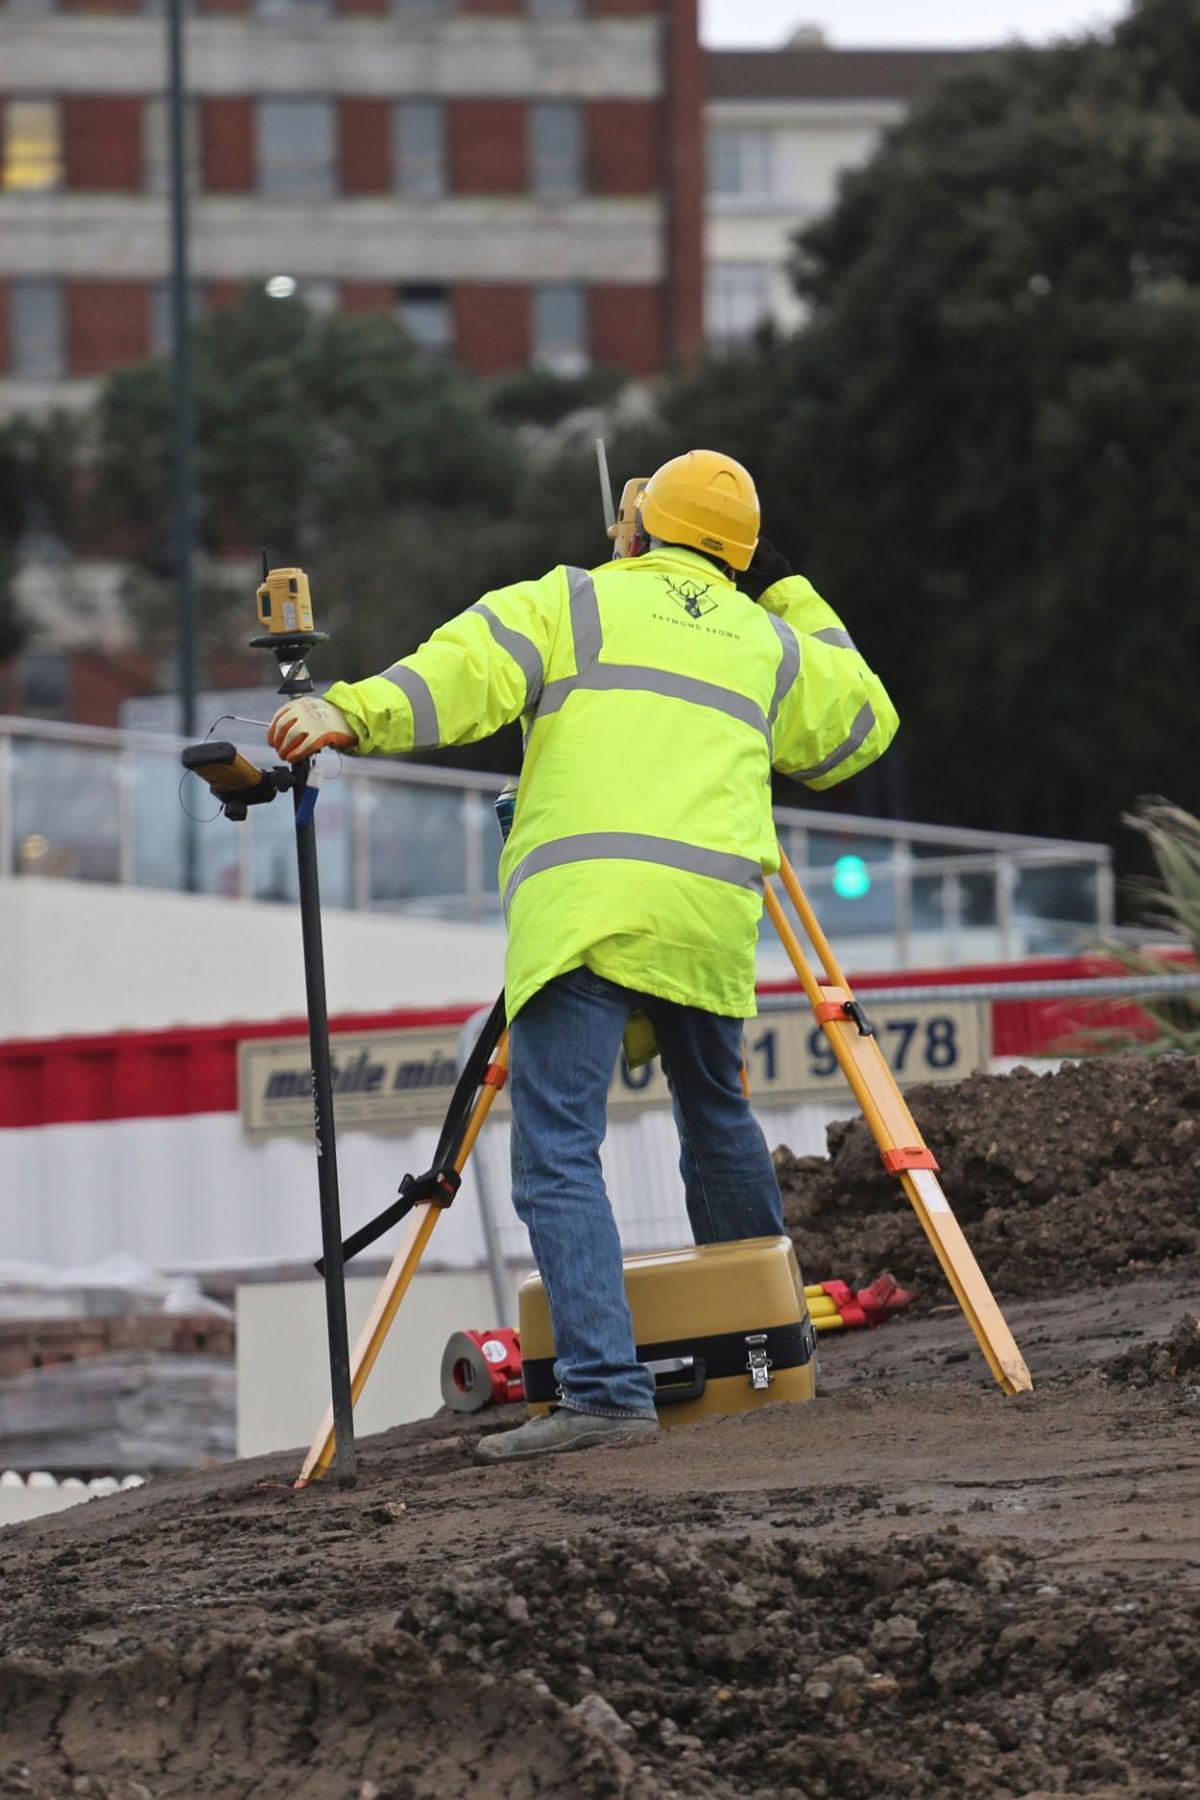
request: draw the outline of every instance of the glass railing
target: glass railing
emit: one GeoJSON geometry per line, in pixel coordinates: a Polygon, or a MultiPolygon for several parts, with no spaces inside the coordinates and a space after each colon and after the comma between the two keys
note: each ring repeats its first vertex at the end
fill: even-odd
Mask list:
{"type": "MultiPolygon", "coordinates": [[[[856,967],[905,967],[1063,951],[1112,928],[1114,907],[1111,852],[1104,846],[782,808],[776,814],[780,838],[832,937],[855,942],[849,953],[856,967]]],[[[259,901],[291,901],[297,896],[291,809],[285,799],[252,810],[244,824],[230,826],[201,782],[182,773],[177,737],[0,717],[0,877],[68,879],[180,891],[189,885],[205,894],[259,901]]],[[[497,879],[500,841],[491,810],[500,777],[393,762],[326,758],[317,813],[323,899],[329,907],[413,914],[472,923],[500,920],[497,879]]],[[[262,733],[226,723],[221,729],[263,761],[262,733]]]]}

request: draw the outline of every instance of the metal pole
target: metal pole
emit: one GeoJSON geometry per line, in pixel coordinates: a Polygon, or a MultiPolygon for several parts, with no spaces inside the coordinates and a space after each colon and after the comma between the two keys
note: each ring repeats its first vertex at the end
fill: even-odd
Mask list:
{"type": "MultiPolygon", "coordinates": [[[[186,0],[167,0],[168,94],[170,165],[172,376],[174,407],[173,441],[172,540],[178,616],[178,677],[181,735],[189,741],[195,736],[196,660],[194,570],[195,515],[188,247],[184,38],[186,0]]],[[[197,846],[195,822],[184,814],[183,885],[186,891],[197,890],[197,846]]]]}
{"type": "MultiPolygon", "coordinates": [[[[357,1477],[345,1294],[331,1062],[321,920],[315,821],[311,811],[303,824],[297,815],[296,832],[300,903],[313,1086],[314,1124],[317,1158],[333,1416],[336,1437],[334,1471],[339,1487],[351,1487],[357,1477]]],[[[294,806],[299,816],[309,764],[297,763],[297,784],[293,791],[294,806]]]]}

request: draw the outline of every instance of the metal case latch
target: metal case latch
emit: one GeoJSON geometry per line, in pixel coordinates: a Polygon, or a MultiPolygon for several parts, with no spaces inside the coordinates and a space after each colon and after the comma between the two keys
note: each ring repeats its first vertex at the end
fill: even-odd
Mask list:
{"type": "Polygon", "coordinates": [[[749,1334],[745,1340],[749,1353],[747,1366],[752,1388],[757,1391],[767,1389],[773,1380],[770,1371],[771,1365],[766,1351],[767,1333],[749,1334]]]}

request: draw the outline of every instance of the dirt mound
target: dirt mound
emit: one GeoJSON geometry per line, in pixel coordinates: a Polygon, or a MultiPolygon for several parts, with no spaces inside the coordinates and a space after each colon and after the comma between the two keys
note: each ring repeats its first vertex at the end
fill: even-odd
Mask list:
{"type": "MultiPolygon", "coordinates": [[[[907,1097],[915,1118],[941,1164],[943,1186],[989,1281],[1001,1295],[1056,1293],[1156,1267],[1200,1268],[1200,1058],[1171,1057],[1095,1059],[1046,1074],[975,1075],[955,1085],[917,1087],[907,1097]]],[[[786,1217],[807,1280],[841,1277],[858,1284],[889,1267],[905,1285],[918,1281],[935,1300],[946,1295],[940,1272],[895,1178],[885,1173],[866,1125],[858,1120],[829,1127],[829,1160],[776,1152],[786,1217]]]]}
{"type": "Polygon", "coordinates": [[[1110,1382],[1140,1387],[1161,1383],[1183,1383],[1200,1391],[1200,1318],[1190,1314],[1182,1318],[1166,1341],[1136,1346],[1107,1361],[1102,1367],[1110,1382]]]}
{"type": "Polygon", "coordinates": [[[1200,1667],[1194,1595],[1147,1619],[1118,1584],[1051,1583],[1019,1546],[986,1551],[961,1543],[952,1528],[881,1550],[815,1550],[802,1538],[723,1537],[691,1544],[618,1537],[601,1546],[585,1539],[500,1558],[494,1567],[438,1581],[403,1610],[400,1622],[453,1666],[530,1666],[563,1704],[585,1708],[680,1793],[867,1799],[879,1794],[983,1796],[1137,1782],[1139,1793],[1178,1793],[1200,1778],[1200,1667]]]}
{"type": "Polygon", "coordinates": [[[447,1672],[420,1644],[398,1633],[359,1632],[350,1624],[271,1639],[207,1636],[183,1648],[160,1645],[97,1666],[6,1665],[0,1709],[0,1796],[52,1800],[80,1794],[91,1800],[189,1800],[196,1795],[265,1800],[457,1800],[458,1796],[596,1795],[608,1800],[669,1800],[668,1790],[638,1771],[627,1753],[528,1676],[447,1672]],[[30,1748],[14,1761],[2,1760],[21,1742],[30,1748]]]}
{"type": "Polygon", "coordinates": [[[392,1631],[338,1624],[267,1637],[203,1635],[191,1643],[150,1645],[111,1660],[7,1661],[0,1703],[0,1755],[10,1757],[19,1732],[29,1749],[0,1768],[0,1794],[126,1800],[191,1795],[338,1800],[457,1800],[542,1795],[585,1800],[785,1800],[874,1800],[878,1794],[984,1797],[1116,1787],[1149,1796],[1192,1791],[1200,1778],[1200,1605],[1194,1595],[1159,1592],[1149,1607],[1130,1582],[1047,1578],[1024,1548],[969,1546],[952,1527],[880,1548],[816,1548],[800,1535],[718,1536],[697,1540],[592,1534],[467,1562],[431,1579],[414,1570],[392,1631]]]}

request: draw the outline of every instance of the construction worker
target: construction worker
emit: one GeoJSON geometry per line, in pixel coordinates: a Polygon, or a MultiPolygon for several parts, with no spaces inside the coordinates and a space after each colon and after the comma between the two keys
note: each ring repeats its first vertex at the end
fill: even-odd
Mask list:
{"type": "Polygon", "coordinates": [[[844,780],[883,754],[898,724],[890,699],[831,609],[760,540],[760,506],[751,475],[732,458],[701,449],[666,462],[644,486],[627,555],[589,571],[559,566],[541,578],[490,592],[381,675],[286,703],[272,719],[269,742],[290,761],[328,747],[394,754],[477,741],[520,719],[527,739],[513,826],[499,864],[507,926],[506,1001],[511,1034],[513,1197],[546,1287],[555,1338],[560,1405],[549,1415],[480,1441],[477,1460],[497,1462],[641,1439],[657,1432],[653,1375],[638,1361],[623,1282],[622,1249],[600,1170],[608,1087],[631,1014],[650,1019],[672,1088],[690,1224],[698,1243],[778,1235],[784,1230],[775,1168],[741,1086],[743,1020],[755,1012],[755,956],[765,875],[779,867],[771,807],[772,767],[818,790],[844,780]]]}

